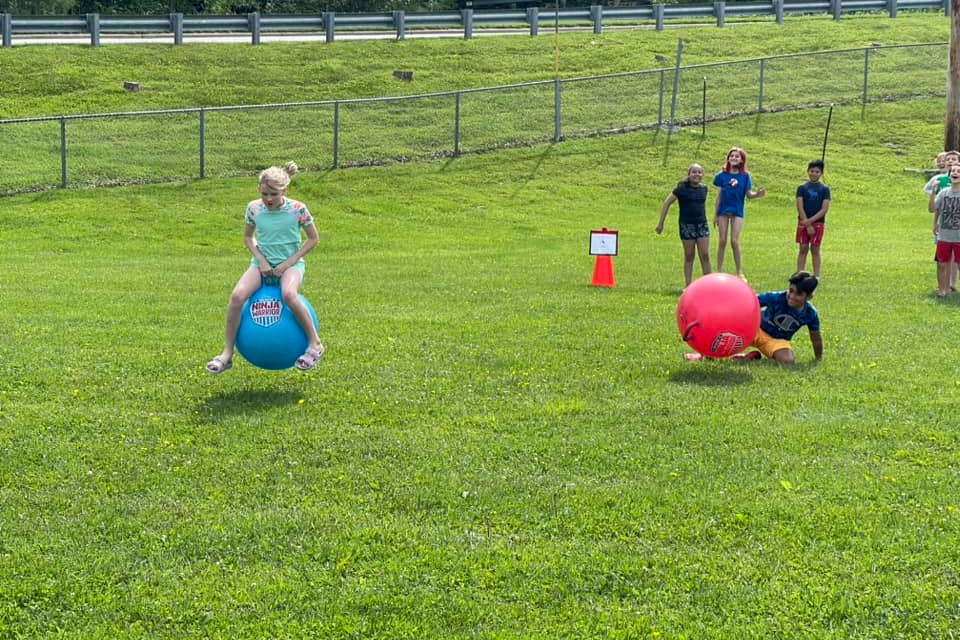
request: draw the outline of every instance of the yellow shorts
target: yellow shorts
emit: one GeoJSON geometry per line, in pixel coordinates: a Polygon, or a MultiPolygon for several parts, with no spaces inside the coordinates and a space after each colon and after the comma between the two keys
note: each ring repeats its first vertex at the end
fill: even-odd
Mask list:
{"type": "Polygon", "coordinates": [[[757,349],[767,358],[773,358],[774,353],[782,349],[792,349],[790,341],[782,339],[773,338],[761,329],[759,329],[756,336],[750,345],[757,349]]]}

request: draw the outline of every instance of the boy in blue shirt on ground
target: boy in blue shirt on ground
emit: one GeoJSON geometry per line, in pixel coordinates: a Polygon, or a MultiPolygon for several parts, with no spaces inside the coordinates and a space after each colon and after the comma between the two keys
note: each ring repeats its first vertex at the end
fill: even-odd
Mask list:
{"type": "Polygon", "coordinates": [[[759,330],[751,345],[757,349],[740,355],[738,359],[755,360],[765,356],[782,364],[794,364],[795,358],[790,341],[794,334],[804,326],[808,327],[811,343],[816,361],[822,358],[823,344],[820,332],[820,320],[817,310],[809,301],[818,284],[818,278],[806,271],[798,271],[790,277],[788,290],[759,294],[758,299],[761,309],[761,322],[759,330]]]}
{"type": "MultiPolygon", "coordinates": [[[[765,356],[781,364],[794,364],[795,358],[790,341],[796,332],[804,326],[808,327],[811,343],[816,360],[822,359],[823,343],[820,331],[820,320],[817,310],[810,302],[819,280],[808,271],[798,271],[789,278],[789,290],[763,293],[757,296],[761,310],[760,328],[751,345],[755,350],[733,356],[736,360],[758,360],[765,356]]],[[[684,356],[687,360],[701,360],[705,357],[698,353],[689,353],[684,356]]]]}

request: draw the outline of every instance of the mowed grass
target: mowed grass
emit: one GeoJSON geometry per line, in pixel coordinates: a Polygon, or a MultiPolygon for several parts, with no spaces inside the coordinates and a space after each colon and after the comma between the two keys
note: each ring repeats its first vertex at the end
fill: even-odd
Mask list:
{"type": "Polygon", "coordinates": [[[310,256],[304,292],[318,312],[329,354],[315,373],[260,371],[242,362],[218,378],[203,373],[203,363],[220,349],[225,298],[249,259],[241,242],[243,206],[257,194],[254,178],[22,195],[4,199],[0,341],[0,638],[950,638],[960,626],[957,404],[957,300],[936,301],[930,222],[921,190],[925,178],[902,171],[928,165],[943,141],[944,100],[835,108],[829,139],[826,180],[835,194],[824,247],[824,283],[813,298],[823,317],[824,361],[815,364],[805,330],[794,341],[800,365],[687,363],[674,318],[683,275],[674,207],[662,238],[654,233],[660,203],[694,160],[715,172],[731,144],[747,148],[754,178],[770,195],[749,203],[743,240],[746,272],[757,291],[782,288],[795,266],[793,193],[822,144],[827,109],[743,118],[673,133],[646,132],[468,156],[440,162],[300,174],[290,189],[316,214],[322,245],[310,256]],[[615,289],[590,287],[589,230],[605,226],[621,231],[615,289]]]}

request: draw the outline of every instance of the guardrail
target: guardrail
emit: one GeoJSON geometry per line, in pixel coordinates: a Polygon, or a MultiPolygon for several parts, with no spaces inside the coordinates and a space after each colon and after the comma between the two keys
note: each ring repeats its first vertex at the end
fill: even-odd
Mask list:
{"type": "Polygon", "coordinates": [[[327,43],[334,42],[337,33],[361,30],[389,32],[395,31],[397,40],[405,39],[407,29],[462,29],[464,39],[472,39],[474,27],[525,27],[531,36],[538,36],[541,23],[557,25],[592,25],[593,33],[601,33],[605,22],[620,24],[653,24],[657,30],[663,30],[668,20],[710,20],[723,27],[727,18],[774,17],[778,24],[788,15],[831,15],[838,20],[844,14],[885,12],[895,19],[899,10],[941,11],[950,15],[950,0],[772,0],[768,2],[738,2],[729,4],[721,0],[711,4],[667,5],[660,3],[634,7],[606,7],[599,5],[576,9],[531,7],[526,9],[507,11],[463,9],[459,11],[440,13],[408,13],[401,11],[378,14],[338,14],[329,11],[318,15],[281,16],[256,13],[226,16],[192,15],[173,13],[166,16],[107,16],[94,13],[77,16],[17,16],[7,13],[0,14],[0,31],[3,47],[13,47],[15,36],[58,35],[89,35],[91,47],[99,47],[104,34],[171,35],[174,44],[183,44],[185,36],[192,34],[227,34],[250,33],[252,45],[260,44],[263,33],[323,33],[327,43]]]}

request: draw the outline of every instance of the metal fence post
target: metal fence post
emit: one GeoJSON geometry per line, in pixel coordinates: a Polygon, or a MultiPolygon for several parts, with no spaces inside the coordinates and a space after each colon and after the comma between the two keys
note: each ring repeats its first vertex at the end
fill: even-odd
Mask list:
{"type": "Polygon", "coordinates": [[[340,111],[340,105],[339,101],[334,101],[333,134],[333,168],[339,168],[339,155],[340,111]]]}
{"type": "Polygon", "coordinates": [[[174,45],[183,45],[183,13],[171,13],[170,16],[171,30],[174,36],[174,45]]]}
{"type": "Polygon", "coordinates": [[[868,98],[868,85],[869,67],[870,53],[871,49],[868,47],[864,49],[864,61],[863,84],[863,91],[862,104],[866,105],[868,98]]]}
{"type": "Polygon", "coordinates": [[[830,0],[831,12],[834,20],[839,20],[841,17],[842,7],[841,0],[830,0]]]}
{"type": "Polygon", "coordinates": [[[662,127],[663,123],[664,100],[665,90],[665,72],[662,68],[660,71],[658,116],[658,120],[657,123],[658,127],[662,127]]]}
{"type": "Polygon", "coordinates": [[[464,29],[464,39],[468,40],[472,38],[473,24],[473,9],[469,8],[461,10],[461,17],[464,29]]]}
{"type": "Polygon", "coordinates": [[[763,112],[764,79],[765,71],[765,59],[761,58],[759,62],[759,91],[758,108],[758,112],[763,112]]]}
{"type": "Polygon", "coordinates": [[[678,40],[678,44],[677,51],[673,82],[673,93],[671,103],[670,117],[668,125],[671,131],[675,129],[675,116],[678,92],[679,82],[683,45],[682,40],[678,40]]]}
{"type": "Polygon", "coordinates": [[[561,82],[559,76],[555,76],[554,89],[554,142],[559,142],[562,140],[561,129],[561,82]]]}
{"type": "Polygon", "coordinates": [[[334,42],[335,34],[335,12],[328,11],[323,13],[323,21],[325,28],[325,39],[326,43],[330,43],[334,42]]]}
{"type": "Polygon", "coordinates": [[[658,32],[664,30],[664,5],[661,3],[657,3],[653,5],[653,10],[655,21],[655,28],[658,32]]]}
{"type": "Polygon", "coordinates": [[[887,0],[887,7],[890,18],[896,18],[898,9],[897,4],[897,0],[887,0]]]}
{"type": "Polygon", "coordinates": [[[396,40],[400,41],[405,40],[405,12],[401,10],[393,12],[393,19],[397,32],[396,40]]]}
{"type": "Polygon", "coordinates": [[[706,76],[703,77],[702,98],[702,138],[706,136],[707,108],[707,80],[706,76]]]}
{"type": "Polygon", "coordinates": [[[530,28],[530,36],[533,37],[538,36],[539,32],[539,7],[534,6],[526,8],[526,15],[530,28]]]}
{"type": "Polygon", "coordinates": [[[251,45],[259,45],[261,32],[260,27],[260,16],[259,12],[247,13],[248,27],[251,33],[251,45]]]}
{"type": "Polygon", "coordinates": [[[455,95],[455,114],[454,145],[454,156],[459,156],[461,151],[461,132],[460,128],[461,124],[461,92],[457,91],[455,95]]]}
{"type": "Polygon", "coordinates": [[[4,48],[8,48],[12,46],[12,15],[9,13],[0,14],[0,29],[2,29],[2,45],[4,48]]]}
{"type": "Polygon", "coordinates": [[[784,19],[784,0],[774,0],[773,4],[775,15],[775,20],[776,24],[782,24],[784,19]]]}
{"type": "Polygon", "coordinates": [[[603,10],[602,5],[591,5],[590,10],[591,19],[593,22],[593,34],[599,34],[602,32],[602,12],[603,10]]]}
{"type": "Polygon", "coordinates": [[[201,179],[205,178],[205,109],[201,108],[199,111],[199,175],[201,179]]]}
{"type": "Polygon", "coordinates": [[[60,136],[61,158],[61,188],[67,188],[67,149],[66,126],[66,117],[60,117],[60,136]]]}
{"type": "Polygon", "coordinates": [[[725,1],[721,0],[714,3],[714,10],[716,17],[718,27],[725,27],[725,1]]]}
{"type": "Polygon", "coordinates": [[[87,27],[90,34],[91,42],[91,46],[96,47],[100,47],[100,22],[98,13],[88,13],[86,15],[87,27]]]}

